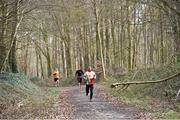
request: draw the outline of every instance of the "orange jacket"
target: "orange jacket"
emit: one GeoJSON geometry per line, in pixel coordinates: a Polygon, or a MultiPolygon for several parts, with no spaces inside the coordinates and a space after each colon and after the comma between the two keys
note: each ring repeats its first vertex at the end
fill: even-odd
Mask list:
{"type": "Polygon", "coordinates": [[[60,74],[58,70],[55,70],[52,74],[53,77],[55,78],[59,78],[60,76],[60,74]]]}

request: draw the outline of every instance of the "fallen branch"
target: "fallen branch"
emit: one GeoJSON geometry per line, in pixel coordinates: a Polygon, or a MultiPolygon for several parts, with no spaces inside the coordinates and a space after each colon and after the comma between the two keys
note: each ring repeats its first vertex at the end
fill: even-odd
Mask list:
{"type": "Polygon", "coordinates": [[[132,84],[145,84],[158,83],[164,82],[172,79],[173,78],[174,78],[180,75],[180,71],[179,73],[177,73],[173,75],[166,78],[160,79],[161,80],[151,81],[137,81],[129,82],[115,83],[111,85],[111,88],[118,87],[116,86],[123,85],[128,85],[128,86],[132,84]]]}

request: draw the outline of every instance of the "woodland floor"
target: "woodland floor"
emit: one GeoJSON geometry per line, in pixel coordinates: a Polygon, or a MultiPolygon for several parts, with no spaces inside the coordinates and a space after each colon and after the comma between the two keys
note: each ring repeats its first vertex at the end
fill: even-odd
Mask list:
{"type": "Polygon", "coordinates": [[[59,87],[58,90],[58,95],[57,97],[53,97],[46,100],[45,99],[40,100],[40,99],[33,101],[32,99],[28,104],[21,107],[21,109],[13,109],[16,107],[13,107],[13,106],[6,110],[7,112],[0,114],[0,119],[62,119],[70,120],[78,119],[76,120],[99,119],[103,119],[101,120],[110,119],[116,120],[123,119],[150,119],[150,118],[147,113],[134,107],[132,107],[123,103],[118,99],[115,97],[110,96],[105,93],[102,87],[98,86],[95,86],[94,93],[94,97],[92,101],[93,102],[89,102],[89,96],[85,96],[85,89],[84,85],[80,91],[77,86],[73,87],[59,87]]]}
{"type": "Polygon", "coordinates": [[[60,88],[60,91],[59,100],[56,104],[55,106],[57,110],[57,116],[54,116],[55,118],[60,119],[76,119],[80,120],[89,119],[115,119],[146,119],[148,118],[147,114],[137,109],[124,104],[120,102],[120,101],[113,97],[107,96],[107,94],[102,90],[100,86],[95,86],[94,93],[94,97],[92,101],[93,102],[89,102],[89,96],[86,96],[85,93],[84,87],[80,90],[79,91],[78,87],[68,87],[60,88]]]}

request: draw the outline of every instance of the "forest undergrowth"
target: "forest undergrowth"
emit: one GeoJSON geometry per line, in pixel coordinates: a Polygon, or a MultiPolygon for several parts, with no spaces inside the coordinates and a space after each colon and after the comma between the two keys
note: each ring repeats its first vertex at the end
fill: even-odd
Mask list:
{"type": "Polygon", "coordinates": [[[165,65],[160,67],[139,69],[131,71],[125,74],[116,75],[109,77],[107,81],[101,83],[106,86],[104,87],[109,94],[117,97],[124,102],[128,104],[139,108],[147,112],[152,116],[155,118],[159,118],[174,119],[172,118],[179,119],[180,117],[180,105],[179,96],[178,98],[176,97],[177,93],[180,88],[180,76],[177,77],[165,82],[152,84],[130,85],[126,88],[123,88],[123,86],[119,86],[115,88],[110,88],[110,85],[117,82],[138,81],[155,81],[170,76],[179,72],[180,70],[180,65],[179,64],[175,65],[165,65]]]}
{"type": "MultiPolygon", "coordinates": [[[[55,87],[39,86],[32,80],[32,81],[26,76],[23,74],[4,73],[0,74],[0,119],[23,119],[34,118],[34,119],[38,118],[42,119],[49,118],[49,115],[54,112],[53,105],[58,96],[58,88],[55,87]]],[[[36,83],[37,83],[43,82],[39,79],[38,78],[36,83]]]]}

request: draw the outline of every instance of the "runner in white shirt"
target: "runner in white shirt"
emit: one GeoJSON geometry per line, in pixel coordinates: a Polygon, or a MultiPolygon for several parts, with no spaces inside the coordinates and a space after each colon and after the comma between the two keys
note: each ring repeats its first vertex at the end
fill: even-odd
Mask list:
{"type": "Polygon", "coordinates": [[[93,92],[94,84],[96,79],[96,75],[94,71],[92,71],[92,67],[90,66],[89,66],[87,71],[85,72],[84,76],[87,81],[86,84],[86,96],[88,96],[89,92],[90,89],[90,101],[92,101],[93,96],[93,92]]]}

